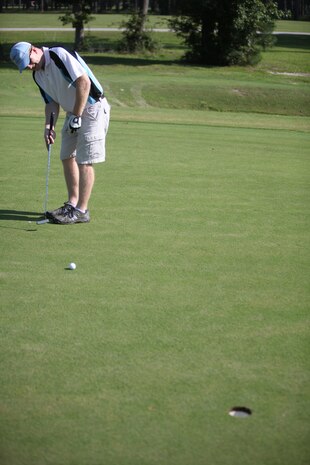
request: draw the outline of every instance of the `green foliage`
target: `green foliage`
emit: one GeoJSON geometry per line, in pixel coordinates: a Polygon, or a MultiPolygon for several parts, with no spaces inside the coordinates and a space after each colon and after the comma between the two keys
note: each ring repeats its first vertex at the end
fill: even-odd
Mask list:
{"type": "Polygon", "coordinates": [[[70,24],[75,28],[82,24],[86,24],[92,20],[93,20],[93,18],[90,14],[85,11],[79,11],[81,12],[71,13],[68,12],[61,16],[59,18],[63,24],[63,25],[67,25],[70,24]]]}
{"type": "MultiPolygon", "coordinates": [[[[281,12],[277,9],[277,5],[273,1],[269,1],[265,4],[260,0],[254,2],[253,0],[247,0],[237,5],[237,13],[233,25],[233,29],[235,37],[234,45],[238,49],[238,44],[242,44],[241,47],[249,47],[250,51],[248,55],[251,61],[251,56],[259,55],[260,45],[265,49],[274,44],[274,38],[272,35],[275,25],[275,20],[281,18],[281,12]],[[255,48],[257,52],[251,53],[251,47],[255,48]],[[261,33],[258,36],[257,32],[261,33]]],[[[248,63],[246,59],[244,63],[248,63]]]]}
{"type": "Polygon", "coordinates": [[[189,5],[185,1],[179,0],[179,7],[178,14],[170,21],[170,25],[177,35],[183,38],[188,50],[185,57],[188,61],[212,65],[241,65],[258,63],[260,56],[260,50],[273,44],[272,32],[276,21],[280,16],[276,3],[270,0],[265,3],[261,0],[237,0],[217,2],[211,2],[207,0],[196,0],[189,5]]]}
{"type": "Polygon", "coordinates": [[[75,35],[75,49],[79,50],[82,48],[84,40],[84,25],[94,19],[91,15],[91,2],[88,0],[84,0],[80,1],[76,0],[73,4],[72,11],[71,13],[68,12],[64,15],[59,17],[63,24],[64,25],[71,24],[74,29],[76,30],[75,35]]]}
{"type": "Polygon", "coordinates": [[[82,24],[86,24],[95,18],[91,15],[91,7],[88,1],[82,1],[81,2],[77,2],[75,6],[73,7],[72,12],[67,12],[63,15],[59,17],[63,25],[71,24],[74,28],[78,27],[82,24]]]}
{"type": "Polygon", "coordinates": [[[141,13],[133,12],[129,18],[128,21],[124,21],[121,26],[125,28],[122,34],[123,35],[122,39],[119,44],[119,51],[133,53],[144,51],[153,52],[158,48],[158,44],[151,36],[149,32],[144,29],[145,24],[148,19],[141,13]]]}

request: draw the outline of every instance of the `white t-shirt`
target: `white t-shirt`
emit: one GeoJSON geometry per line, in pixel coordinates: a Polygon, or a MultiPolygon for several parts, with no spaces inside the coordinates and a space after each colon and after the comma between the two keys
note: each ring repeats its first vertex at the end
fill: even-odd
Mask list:
{"type": "Polygon", "coordinates": [[[92,84],[91,91],[88,100],[88,106],[98,100],[97,96],[104,91],[90,70],[84,62],[80,63],[78,60],[62,47],[54,47],[50,49],[43,47],[43,51],[45,60],[45,64],[44,69],[34,72],[33,77],[40,89],[41,94],[46,104],[52,101],[57,103],[67,112],[72,112],[74,107],[76,97],[75,82],[82,74],[87,74],[90,78],[92,84]],[[94,90],[94,85],[93,80],[96,85],[94,90]]]}

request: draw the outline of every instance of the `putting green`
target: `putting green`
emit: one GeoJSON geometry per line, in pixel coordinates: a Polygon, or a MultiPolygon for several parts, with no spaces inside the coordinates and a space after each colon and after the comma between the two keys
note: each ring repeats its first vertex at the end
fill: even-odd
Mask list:
{"type": "MultiPolygon", "coordinates": [[[[4,463],[9,464],[159,464],[306,464],[309,449],[307,439],[307,360],[306,351],[308,260],[308,133],[299,131],[168,123],[112,120],[109,136],[107,163],[96,168],[96,184],[91,203],[91,224],[71,226],[35,225],[35,220],[44,200],[46,156],[41,139],[41,122],[37,117],[1,118],[1,140],[7,156],[2,171],[2,325],[1,435],[4,463]],[[243,405],[253,410],[250,418],[233,418],[228,413],[235,405],[243,405]],[[75,271],[66,270],[70,261],[78,264],[75,271]]],[[[56,208],[64,199],[62,175],[58,156],[59,140],[53,148],[49,203],[56,208]]]]}

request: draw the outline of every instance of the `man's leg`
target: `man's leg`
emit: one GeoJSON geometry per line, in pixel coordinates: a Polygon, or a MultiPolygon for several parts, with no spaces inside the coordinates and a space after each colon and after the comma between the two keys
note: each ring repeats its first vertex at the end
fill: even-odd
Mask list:
{"type": "Polygon", "coordinates": [[[62,211],[54,215],[53,220],[54,222],[62,224],[87,223],[90,221],[90,216],[89,211],[87,211],[88,202],[90,197],[94,183],[94,170],[92,164],[77,164],[75,158],[71,158],[63,161],[64,172],[69,194],[69,201],[75,208],[65,206],[62,211]]]}
{"type": "Polygon", "coordinates": [[[77,204],[79,197],[79,169],[75,157],[62,160],[64,176],[67,188],[68,194],[68,199],[63,206],[52,211],[46,212],[46,216],[53,222],[57,216],[65,214],[68,210],[67,202],[75,207],[77,204]]]}
{"type": "Polygon", "coordinates": [[[94,183],[95,177],[94,169],[92,164],[78,164],[79,176],[79,196],[77,205],[77,208],[83,211],[86,211],[88,206],[88,202],[90,198],[94,183]]]}
{"type": "Polygon", "coordinates": [[[77,205],[79,198],[79,183],[80,178],[79,167],[76,162],[76,158],[69,158],[64,160],[63,161],[63,165],[64,175],[67,187],[68,193],[68,200],[73,206],[77,205]]]}

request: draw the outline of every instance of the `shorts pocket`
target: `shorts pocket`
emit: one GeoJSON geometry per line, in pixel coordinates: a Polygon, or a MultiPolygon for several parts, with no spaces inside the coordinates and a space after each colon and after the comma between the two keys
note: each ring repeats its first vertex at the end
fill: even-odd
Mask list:
{"type": "Polygon", "coordinates": [[[87,107],[86,110],[87,115],[90,119],[97,120],[99,109],[98,105],[96,104],[95,104],[87,107]]]}
{"type": "Polygon", "coordinates": [[[85,150],[86,158],[90,161],[99,158],[99,159],[105,156],[105,140],[102,134],[85,134],[85,150]]]}

